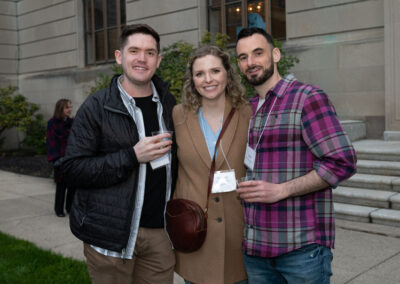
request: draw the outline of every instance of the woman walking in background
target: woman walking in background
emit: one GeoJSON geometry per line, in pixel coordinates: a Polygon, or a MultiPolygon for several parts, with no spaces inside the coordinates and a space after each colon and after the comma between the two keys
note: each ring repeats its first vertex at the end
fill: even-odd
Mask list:
{"type": "MultiPolygon", "coordinates": [[[[53,117],[49,120],[47,125],[46,142],[47,153],[48,161],[54,164],[56,160],[64,156],[68,137],[73,120],[71,117],[72,107],[71,101],[67,99],[59,99],[56,104],[53,117]]],[[[65,206],[67,213],[69,213],[75,189],[71,188],[67,188],[66,184],[62,180],[61,170],[54,168],[54,180],[56,184],[55,204],[54,208],[55,212],[58,217],[65,217],[64,211],[65,195],[67,190],[66,204],[65,206]]]]}
{"type": "Polygon", "coordinates": [[[204,46],[195,50],[190,59],[186,73],[183,93],[182,104],[176,106],[173,111],[173,120],[175,129],[179,163],[178,170],[178,178],[174,198],[182,198],[194,201],[204,209],[207,203],[208,183],[208,178],[216,143],[222,126],[233,108],[234,114],[223,135],[216,153],[216,171],[229,170],[234,170],[233,174],[228,177],[233,180],[233,186],[225,190],[213,186],[208,203],[208,226],[205,242],[199,250],[190,253],[176,252],[177,259],[176,272],[184,278],[186,283],[194,283],[198,284],[207,283],[247,283],[241,248],[243,232],[243,217],[241,204],[235,189],[235,180],[245,175],[244,156],[246,147],[248,126],[251,113],[251,109],[245,98],[244,90],[240,83],[240,78],[231,65],[228,54],[215,46],[204,46]]]}

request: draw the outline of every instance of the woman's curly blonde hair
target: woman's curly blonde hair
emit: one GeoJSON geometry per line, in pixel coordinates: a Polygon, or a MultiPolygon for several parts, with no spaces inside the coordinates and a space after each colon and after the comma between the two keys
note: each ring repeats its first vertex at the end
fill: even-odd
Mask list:
{"type": "Polygon", "coordinates": [[[220,48],[212,45],[205,45],[194,50],[191,55],[185,72],[184,80],[182,102],[183,107],[187,110],[191,110],[197,112],[201,106],[201,95],[197,91],[194,85],[193,76],[193,65],[196,60],[207,55],[212,55],[221,59],[223,65],[227,73],[227,77],[226,96],[232,98],[232,105],[235,109],[247,103],[245,96],[245,90],[241,83],[241,78],[230,63],[229,55],[220,48]]]}

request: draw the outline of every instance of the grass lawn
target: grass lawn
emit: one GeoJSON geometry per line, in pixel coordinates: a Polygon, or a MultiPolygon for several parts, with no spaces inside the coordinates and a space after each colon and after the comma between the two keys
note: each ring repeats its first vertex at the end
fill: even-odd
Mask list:
{"type": "Polygon", "coordinates": [[[81,261],[74,260],[71,258],[66,258],[48,251],[42,250],[33,244],[26,241],[20,240],[6,234],[0,233],[0,283],[8,283],[12,284],[25,283],[38,283],[42,284],[53,283],[91,283],[85,263],[81,261]]]}

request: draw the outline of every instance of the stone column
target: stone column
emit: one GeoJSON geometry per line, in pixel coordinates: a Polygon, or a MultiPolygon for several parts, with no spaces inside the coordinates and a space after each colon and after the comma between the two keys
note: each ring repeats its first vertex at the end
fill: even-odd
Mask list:
{"type": "Polygon", "coordinates": [[[385,125],[384,140],[400,140],[400,0],[384,0],[384,35],[385,69],[385,125]]]}

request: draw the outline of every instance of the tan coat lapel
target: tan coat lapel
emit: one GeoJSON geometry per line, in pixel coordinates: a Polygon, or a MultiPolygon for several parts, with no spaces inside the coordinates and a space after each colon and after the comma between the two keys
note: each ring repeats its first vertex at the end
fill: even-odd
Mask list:
{"type": "Polygon", "coordinates": [[[200,156],[201,160],[208,167],[206,168],[210,168],[211,164],[211,160],[205,140],[205,139],[199,124],[197,113],[191,111],[189,112],[188,113],[188,117],[186,121],[186,124],[187,130],[191,138],[193,147],[193,150],[197,151],[198,155],[200,156]]]}
{"type": "MultiPolygon", "coordinates": [[[[186,121],[186,126],[189,134],[192,140],[193,147],[201,158],[202,162],[209,168],[211,167],[211,158],[206,144],[205,139],[200,126],[197,113],[188,112],[188,118],[186,121]]],[[[230,122],[222,138],[221,143],[225,154],[227,157],[235,134],[235,130],[239,121],[239,116],[236,111],[230,122]]],[[[219,146],[216,164],[217,170],[224,166],[224,162],[225,160],[220,148],[219,146]]],[[[232,107],[231,99],[227,97],[225,102],[224,117],[223,122],[225,122],[228,115],[232,107]]]]}

